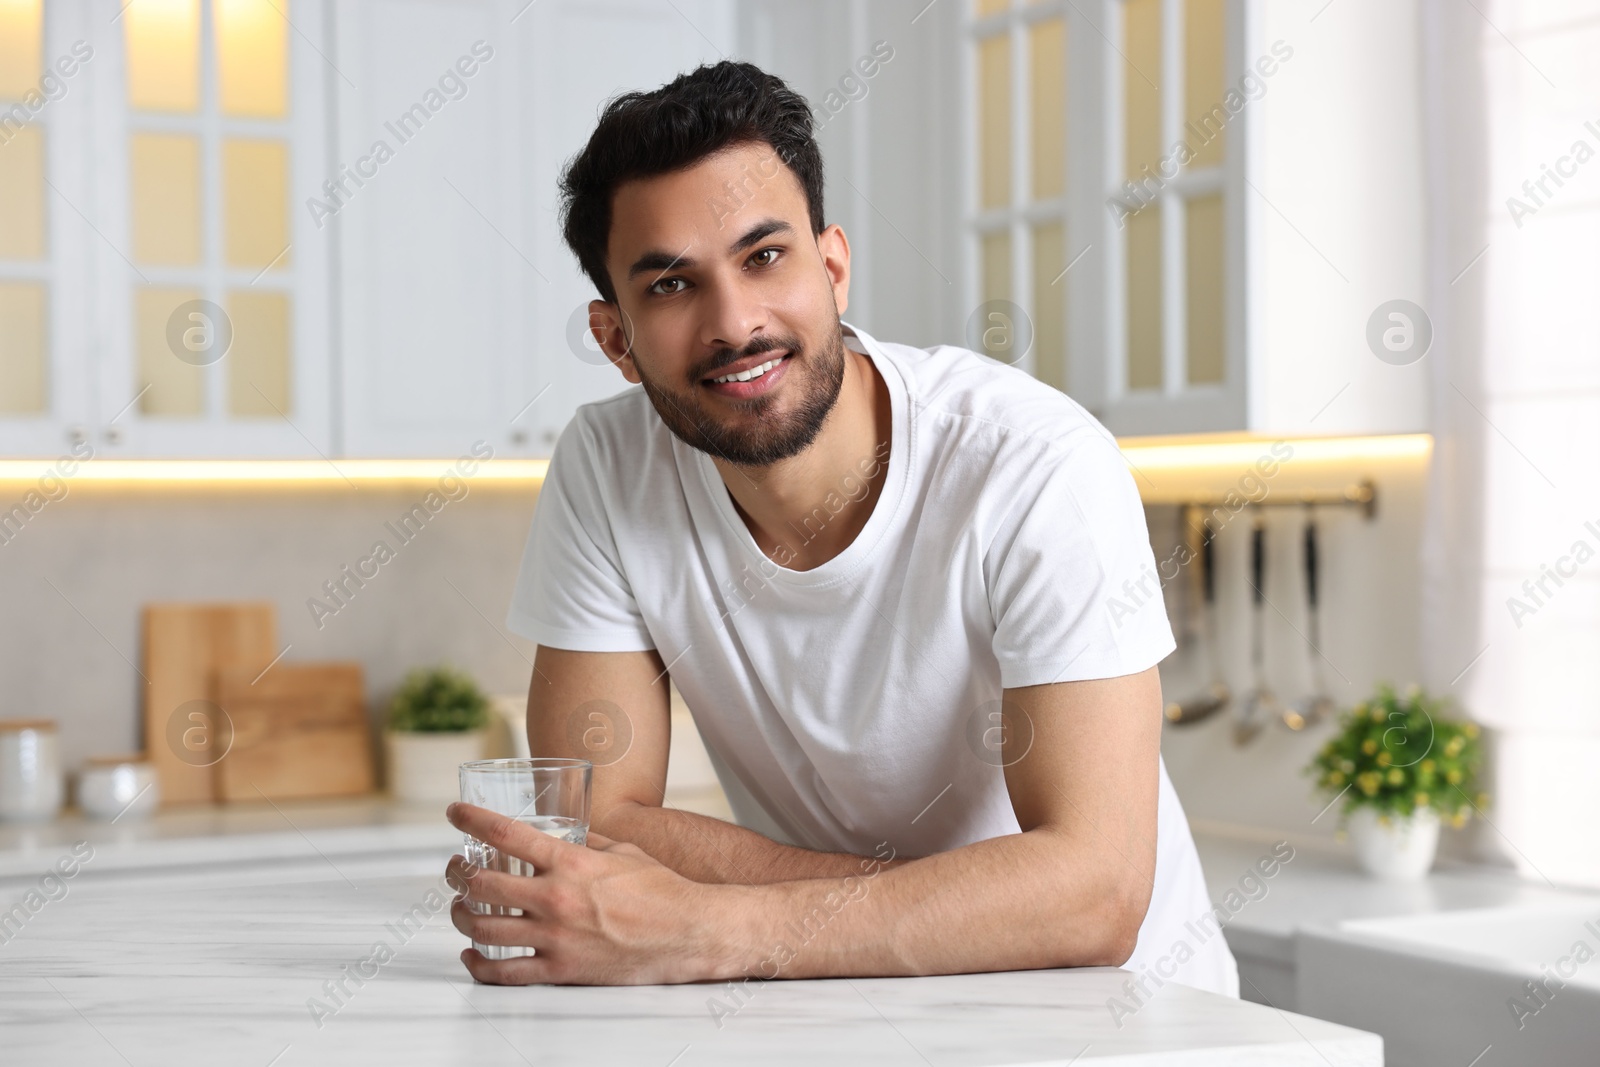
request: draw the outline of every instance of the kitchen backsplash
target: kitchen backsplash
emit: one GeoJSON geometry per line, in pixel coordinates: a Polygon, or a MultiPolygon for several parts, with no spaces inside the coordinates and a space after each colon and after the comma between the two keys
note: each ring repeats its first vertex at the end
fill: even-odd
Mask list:
{"type": "MultiPolygon", "coordinates": [[[[63,762],[72,770],[90,755],[136,749],[140,742],[139,607],[150,601],[269,600],[277,606],[279,638],[292,660],[359,660],[365,667],[372,716],[412,666],[446,660],[472,672],[491,693],[524,693],[535,648],[501,624],[538,492],[533,487],[482,483],[408,524],[428,485],[336,483],[338,488],[265,489],[80,487],[1,547],[0,600],[8,609],[8,639],[0,648],[0,676],[5,682],[0,717],[46,717],[60,720],[63,762]]],[[[1418,675],[1418,557],[1426,461],[1386,461],[1372,470],[1380,501],[1371,521],[1352,508],[1321,511],[1324,677],[1341,707],[1365,697],[1378,679],[1405,685],[1418,675]]],[[[1273,722],[1246,748],[1233,744],[1231,710],[1190,727],[1167,726],[1163,746],[1168,768],[1191,820],[1332,837],[1336,811],[1311,821],[1321,807],[1300,772],[1331,724],[1297,733],[1273,722]]],[[[1300,698],[1310,684],[1298,507],[1268,509],[1265,647],[1269,683],[1285,701],[1300,698]]],[[[1216,541],[1217,629],[1221,664],[1238,700],[1249,684],[1248,516],[1227,523],[1216,541]]],[[[1181,648],[1162,665],[1163,689],[1168,701],[1196,692],[1210,681],[1209,655],[1185,643],[1177,612],[1184,573],[1163,589],[1181,648]]],[[[1157,560],[1169,559],[1177,543],[1176,508],[1151,504],[1146,512],[1157,560]]]]}

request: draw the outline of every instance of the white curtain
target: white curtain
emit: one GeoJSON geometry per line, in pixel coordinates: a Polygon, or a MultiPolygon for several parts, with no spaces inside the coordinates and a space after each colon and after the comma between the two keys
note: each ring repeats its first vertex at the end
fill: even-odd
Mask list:
{"type": "Polygon", "coordinates": [[[1528,876],[1560,883],[1600,885],[1600,833],[1591,821],[1600,809],[1600,0],[1422,0],[1429,203],[1429,313],[1435,328],[1430,370],[1435,443],[1422,548],[1425,685],[1454,696],[1465,711],[1490,727],[1489,824],[1474,838],[1483,852],[1513,862],[1528,876]]]}

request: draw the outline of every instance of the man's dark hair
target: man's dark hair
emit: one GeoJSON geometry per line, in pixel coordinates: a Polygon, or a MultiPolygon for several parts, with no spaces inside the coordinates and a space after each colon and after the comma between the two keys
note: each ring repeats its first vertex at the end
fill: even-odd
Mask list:
{"type": "Polygon", "coordinates": [[[823,230],[823,161],[812,131],[812,117],[808,102],[778,78],[749,63],[726,60],[698,67],[654,91],[622,93],[607,104],[587,145],[566,164],[560,182],[563,237],[606,302],[618,302],[606,268],[605,256],[611,225],[613,194],[627,180],[652,177],[684,169],[724,149],[743,144],[766,142],[797,177],[806,196],[813,234],[823,230]]]}

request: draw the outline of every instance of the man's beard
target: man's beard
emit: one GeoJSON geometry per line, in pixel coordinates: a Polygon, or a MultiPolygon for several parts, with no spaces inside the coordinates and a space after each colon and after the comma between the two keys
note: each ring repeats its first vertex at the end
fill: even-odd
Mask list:
{"type": "Polygon", "coordinates": [[[664,423],[678,438],[690,446],[739,466],[762,468],[801,453],[813,442],[838,398],[845,373],[845,348],[837,318],[826,349],[811,359],[796,338],[762,338],[737,353],[724,349],[717,360],[722,366],[767,351],[790,351],[785,372],[791,394],[797,385],[805,391],[796,405],[782,417],[771,413],[777,399],[770,393],[744,401],[730,400],[729,407],[745,413],[744,425],[731,428],[702,404],[706,389],[698,377],[688,392],[665,389],[647,376],[640,364],[635,363],[643,387],[664,423]]]}

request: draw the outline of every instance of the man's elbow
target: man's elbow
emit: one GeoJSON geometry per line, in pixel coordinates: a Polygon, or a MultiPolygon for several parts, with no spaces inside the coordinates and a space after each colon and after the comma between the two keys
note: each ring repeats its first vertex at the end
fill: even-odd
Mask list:
{"type": "Polygon", "coordinates": [[[1129,877],[1114,879],[1103,894],[1101,912],[1096,925],[1100,935],[1094,948],[1092,961],[1083,965],[1122,967],[1133,954],[1152,897],[1152,886],[1148,883],[1129,877]]]}
{"type": "Polygon", "coordinates": [[[598,835],[622,841],[629,840],[631,835],[627,827],[633,823],[634,816],[648,806],[630,799],[623,798],[612,803],[603,810],[591,812],[590,828],[598,835]]]}

